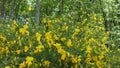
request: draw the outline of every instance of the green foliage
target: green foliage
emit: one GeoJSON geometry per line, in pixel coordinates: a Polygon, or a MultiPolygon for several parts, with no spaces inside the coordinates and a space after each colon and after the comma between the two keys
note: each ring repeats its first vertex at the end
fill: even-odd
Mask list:
{"type": "MultiPolygon", "coordinates": [[[[67,68],[92,68],[90,67],[97,68],[119,68],[120,66],[120,54],[119,56],[120,50],[120,42],[119,44],[120,38],[120,28],[119,24],[119,20],[118,16],[117,18],[119,1],[118,2],[114,0],[101,0],[103,4],[100,4],[100,0],[62,0],[49,0],[41,0],[40,9],[40,24],[38,25],[35,24],[36,6],[36,0],[22,0],[20,1],[16,0],[14,13],[13,18],[14,16],[14,20],[13,20],[9,17],[0,22],[0,66],[3,68],[35,68],[62,68],[60,67],[67,68]],[[107,20],[107,24],[108,28],[105,28],[105,19],[107,20]],[[22,21],[18,20],[19,17],[22,17],[24,19],[22,21]],[[24,24],[27,22],[29,22],[29,24],[24,24]],[[110,29],[107,32],[106,29],[110,29]],[[105,13],[105,15],[101,14],[105,13]],[[24,22],[24,20],[28,20],[26,21],[24,22]],[[30,3],[27,2],[29,1],[30,3]]],[[[11,16],[12,10],[13,0],[6,0],[5,9],[5,14],[9,16],[11,16]]],[[[2,1],[0,1],[0,5],[2,5],[2,1]]]]}

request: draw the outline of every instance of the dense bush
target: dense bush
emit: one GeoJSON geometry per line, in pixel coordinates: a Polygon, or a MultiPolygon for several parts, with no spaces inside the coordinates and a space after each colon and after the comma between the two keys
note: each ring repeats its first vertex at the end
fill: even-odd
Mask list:
{"type": "Polygon", "coordinates": [[[85,12],[83,12],[80,18],[82,20],[80,21],[74,21],[74,17],[71,16],[73,15],[64,15],[59,18],[52,19],[48,18],[43,18],[42,22],[41,22],[40,26],[35,26],[37,25],[32,26],[31,24],[19,24],[14,20],[12,24],[13,25],[7,24],[1,24],[2,29],[1,27],[0,40],[1,47],[0,56],[1,54],[0,61],[0,66],[5,67],[3,66],[10,67],[18,67],[20,68],[33,67],[37,68],[42,67],[54,68],[53,67],[57,68],[62,67],[67,68],[71,67],[71,68],[90,67],[103,67],[108,68],[106,67],[111,67],[112,63],[110,59],[111,59],[111,55],[110,57],[109,54],[111,51],[110,49],[106,47],[106,41],[109,35],[109,32],[106,33],[103,24],[103,18],[96,14],[89,14],[85,12]],[[89,16],[87,18],[83,17],[85,16],[89,16]]]}
{"type": "MultiPolygon", "coordinates": [[[[120,58],[119,52],[120,54],[119,43],[119,36],[120,38],[119,31],[119,25],[111,29],[111,31],[106,31],[105,25],[105,18],[108,22],[107,21],[107,25],[109,25],[109,17],[111,18],[117,14],[116,11],[112,11],[111,6],[110,8],[110,12],[106,12],[106,17],[104,17],[102,15],[102,9],[100,9],[104,7],[105,10],[103,10],[104,11],[108,8],[103,6],[108,3],[112,2],[111,0],[104,2],[104,0],[101,7],[100,2],[100,0],[96,1],[92,0],[85,0],[81,1],[77,0],[64,1],[64,7],[62,12],[61,10],[59,0],[52,0],[54,1],[48,0],[43,0],[41,6],[41,20],[39,25],[37,24],[36,26],[35,21],[33,14],[34,16],[35,12],[35,8],[34,4],[35,0],[33,0],[33,5],[29,7],[26,3],[24,9],[20,6],[18,13],[16,10],[16,17],[12,22],[12,19],[6,19],[2,22],[0,22],[0,67],[3,68],[63,68],[94,68],[119,68],[120,66],[120,58]],[[24,19],[20,21],[16,18],[18,17],[19,19],[19,15],[20,13],[23,17],[26,16],[26,18],[22,18],[24,19]],[[25,24],[27,20],[28,24],[25,24]]],[[[24,0],[21,3],[16,5],[22,6],[24,6],[20,4],[24,4],[24,0]]]]}

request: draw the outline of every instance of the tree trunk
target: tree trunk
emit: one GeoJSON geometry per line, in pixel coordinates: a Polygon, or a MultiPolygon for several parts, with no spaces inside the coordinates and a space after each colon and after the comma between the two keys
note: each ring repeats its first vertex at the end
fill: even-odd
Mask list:
{"type": "Polygon", "coordinates": [[[5,10],[5,6],[6,0],[3,0],[2,7],[1,6],[2,9],[1,10],[0,19],[4,18],[5,10]]]}
{"type": "Polygon", "coordinates": [[[36,24],[38,25],[40,22],[40,4],[41,0],[36,0],[36,24]]]}
{"type": "Polygon", "coordinates": [[[14,17],[15,8],[16,4],[16,0],[14,0],[12,6],[11,15],[11,19],[15,18],[14,17]]]}
{"type": "Polygon", "coordinates": [[[64,12],[63,11],[64,5],[64,1],[62,0],[60,0],[60,13],[64,12]]]}
{"type": "Polygon", "coordinates": [[[103,10],[102,0],[99,0],[100,5],[102,14],[104,19],[104,25],[107,32],[108,30],[108,21],[107,21],[105,12],[103,10]]]}

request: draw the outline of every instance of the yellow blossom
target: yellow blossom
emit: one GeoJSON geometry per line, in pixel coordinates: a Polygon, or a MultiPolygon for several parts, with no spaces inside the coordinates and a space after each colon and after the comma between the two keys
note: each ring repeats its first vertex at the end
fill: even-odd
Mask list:
{"type": "Polygon", "coordinates": [[[116,45],[114,43],[110,46],[114,47],[116,45]]]}
{"type": "Polygon", "coordinates": [[[44,23],[48,22],[46,20],[46,18],[43,18],[42,22],[44,23]]]}
{"type": "Polygon", "coordinates": [[[28,29],[28,25],[27,24],[23,26],[24,29],[28,29]]]}
{"type": "Polygon", "coordinates": [[[67,46],[70,47],[72,46],[72,42],[70,38],[67,43],[67,46]]]}
{"type": "Polygon", "coordinates": [[[27,21],[30,21],[30,18],[26,18],[27,21]]]}
{"type": "Polygon", "coordinates": [[[19,54],[20,54],[21,50],[16,50],[16,53],[19,54]]]}
{"type": "Polygon", "coordinates": [[[75,64],[75,68],[79,68],[78,64],[75,64]]]}
{"type": "Polygon", "coordinates": [[[72,59],[72,63],[77,63],[77,59],[73,57],[72,59]]]}
{"type": "Polygon", "coordinates": [[[5,66],[5,68],[10,68],[10,66],[5,66]]]}
{"type": "Polygon", "coordinates": [[[58,35],[54,35],[54,39],[57,40],[58,40],[60,39],[56,36],[58,35]]]}
{"type": "Polygon", "coordinates": [[[64,49],[60,48],[58,49],[58,53],[63,54],[65,54],[66,53],[64,49]]]}
{"type": "Polygon", "coordinates": [[[23,36],[26,32],[26,29],[22,28],[20,28],[19,31],[23,36]]]}
{"type": "Polygon", "coordinates": [[[19,68],[25,68],[25,62],[21,63],[20,62],[19,68]]]}
{"type": "Polygon", "coordinates": [[[67,39],[64,37],[60,39],[62,40],[61,41],[63,42],[67,39]]]}
{"type": "Polygon", "coordinates": [[[95,17],[93,18],[96,23],[97,19],[97,18],[95,17]]]}
{"type": "Polygon", "coordinates": [[[61,49],[62,48],[61,44],[57,43],[53,45],[58,49],[61,49]]]}
{"type": "Polygon", "coordinates": [[[81,30],[77,28],[77,30],[76,28],[74,34],[77,35],[80,31],[81,30]]]}
{"type": "Polygon", "coordinates": [[[95,61],[97,61],[98,60],[96,56],[94,56],[91,58],[95,61]]]}
{"type": "Polygon", "coordinates": [[[61,59],[61,60],[65,60],[66,56],[66,54],[62,54],[61,59]]]}
{"type": "Polygon", "coordinates": [[[47,60],[43,62],[44,64],[44,66],[49,67],[49,66],[51,62],[47,60]]]}
{"type": "Polygon", "coordinates": [[[52,38],[51,33],[52,32],[48,32],[45,34],[45,38],[48,40],[52,38]]]}
{"type": "Polygon", "coordinates": [[[49,20],[46,22],[50,23],[53,21],[49,20]]]}
{"type": "Polygon", "coordinates": [[[24,46],[24,52],[27,52],[29,48],[27,47],[29,46],[24,46]]]}
{"type": "Polygon", "coordinates": [[[32,41],[28,40],[29,46],[30,49],[32,46],[32,41]]]}
{"type": "Polygon", "coordinates": [[[13,20],[13,25],[18,26],[16,20],[13,20]]]}
{"type": "Polygon", "coordinates": [[[4,42],[6,39],[6,37],[0,34],[0,40],[1,38],[4,42]]]}
{"type": "Polygon", "coordinates": [[[101,65],[100,61],[96,61],[96,66],[100,67],[101,65]]]}
{"type": "Polygon", "coordinates": [[[91,59],[89,56],[88,59],[87,57],[85,61],[87,62],[85,63],[90,63],[91,59]]]}
{"type": "Polygon", "coordinates": [[[104,58],[104,57],[103,53],[102,55],[101,53],[99,57],[98,55],[100,61],[101,60],[104,58]]]}
{"type": "Polygon", "coordinates": [[[37,42],[38,41],[40,41],[42,35],[37,32],[36,35],[37,42]]]}
{"type": "Polygon", "coordinates": [[[37,49],[33,52],[35,53],[42,52],[44,48],[44,46],[43,45],[39,45],[35,48],[37,49]]]}
{"type": "Polygon", "coordinates": [[[92,50],[90,46],[87,46],[86,51],[86,53],[91,53],[91,49],[92,50]]]}
{"type": "Polygon", "coordinates": [[[32,63],[32,61],[35,59],[33,57],[27,56],[26,58],[26,62],[24,63],[26,63],[28,67],[33,64],[32,63]]]}
{"type": "Polygon", "coordinates": [[[102,38],[102,42],[104,42],[108,39],[107,38],[106,36],[102,38]]]}
{"type": "Polygon", "coordinates": [[[78,56],[77,59],[78,62],[82,61],[81,60],[81,56],[78,56]]]}
{"type": "Polygon", "coordinates": [[[47,41],[49,46],[51,47],[52,44],[53,46],[55,42],[53,41],[55,40],[50,39],[48,40],[47,41]]]}
{"type": "Polygon", "coordinates": [[[29,36],[29,31],[26,31],[26,35],[29,36]]]}

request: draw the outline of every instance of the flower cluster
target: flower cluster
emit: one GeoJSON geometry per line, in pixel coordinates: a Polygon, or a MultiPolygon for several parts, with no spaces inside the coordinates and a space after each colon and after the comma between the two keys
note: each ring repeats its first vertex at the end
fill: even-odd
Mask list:
{"type": "Polygon", "coordinates": [[[80,12],[80,20],[76,21],[76,17],[73,16],[77,14],[73,14],[64,15],[59,18],[51,19],[47,18],[43,18],[41,22],[41,25],[33,26],[30,24],[18,25],[16,21],[14,19],[12,27],[8,26],[9,24],[6,25],[6,30],[1,32],[0,35],[0,66],[7,68],[38,68],[42,67],[49,68],[58,68],[62,67],[67,68],[83,68],[81,67],[89,68],[93,67],[94,68],[107,68],[111,67],[111,63],[110,59],[113,58],[108,55],[112,52],[111,51],[110,48],[107,47],[106,42],[108,38],[109,34],[109,32],[105,32],[103,21],[102,17],[96,14],[90,14],[81,8],[82,12],[80,12]]]}

